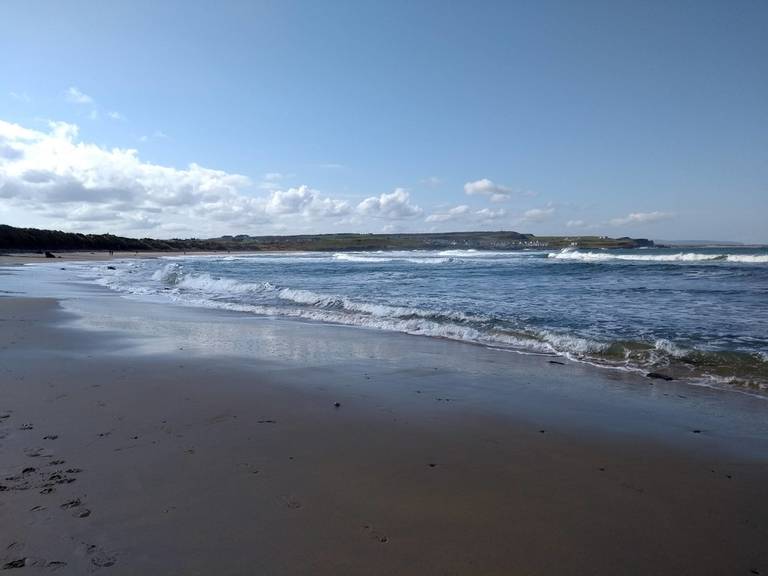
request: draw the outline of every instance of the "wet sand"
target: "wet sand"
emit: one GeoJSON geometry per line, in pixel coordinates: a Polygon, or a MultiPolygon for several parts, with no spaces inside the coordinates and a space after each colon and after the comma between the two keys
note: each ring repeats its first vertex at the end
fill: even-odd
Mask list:
{"type": "Polygon", "coordinates": [[[313,325],[203,310],[174,309],[95,293],[94,299],[0,298],[0,567],[27,573],[88,574],[480,574],[768,574],[768,403],[748,396],[648,380],[543,358],[505,353],[459,343],[349,328],[313,325]]]}

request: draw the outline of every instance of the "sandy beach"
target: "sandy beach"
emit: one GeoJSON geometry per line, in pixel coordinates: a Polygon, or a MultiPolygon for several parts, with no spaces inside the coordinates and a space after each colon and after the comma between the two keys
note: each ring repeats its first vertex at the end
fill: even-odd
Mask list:
{"type": "Polygon", "coordinates": [[[649,379],[542,356],[523,355],[437,339],[128,300],[100,288],[24,285],[24,272],[8,268],[0,280],[0,456],[0,568],[21,573],[190,575],[311,574],[484,574],[768,574],[768,401],[748,395],[649,379]]]}
{"type": "Polygon", "coordinates": [[[5,0],[0,16],[0,317],[0,575],[231,576],[768,576],[768,165],[766,161],[768,2],[377,1],[112,1],[5,0]]]}

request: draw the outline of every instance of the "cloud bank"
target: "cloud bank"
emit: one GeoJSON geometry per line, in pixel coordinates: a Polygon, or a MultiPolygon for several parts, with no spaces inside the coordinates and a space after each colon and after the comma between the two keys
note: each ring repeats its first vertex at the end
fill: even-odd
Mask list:
{"type": "Polygon", "coordinates": [[[371,197],[367,198],[360,203],[357,208],[358,213],[364,216],[370,216],[378,218],[397,219],[404,219],[419,216],[422,212],[421,208],[411,203],[409,192],[402,188],[398,188],[390,193],[384,193],[377,197],[371,197]]]}
{"type": "MultiPolygon", "coordinates": [[[[336,198],[305,184],[288,186],[296,175],[276,172],[264,173],[256,183],[249,176],[208,168],[192,163],[182,168],[147,162],[132,148],[108,148],[81,141],[77,125],[64,122],[50,122],[45,129],[32,129],[0,120],[0,221],[14,225],[156,237],[183,236],[208,237],[231,233],[265,234],[346,231],[378,232],[390,230],[422,231],[431,226],[446,230],[507,229],[529,231],[557,229],[559,212],[552,203],[527,209],[492,208],[486,203],[509,200],[510,189],[486,178],[464,183],[464,194],[476,198],[466,204],[444,205],[424,210],[404,187],[370,196],[336,198]]],[[[674,218],[672,212],[635,212],[594,224],[578,218],[559,223],[563,229],[640,226],[674,218]]],[[[75,103],[92,104],[93,99],[73,87],[67,92],[75,103]]]]}
{"type": "MultiPolygon", "coordinates": [[[[135,149],[105,148],[80,141],[78,126],[62,122],[50,122],[47,131],[34,130],[0,120],[0,208],[34,215],[44,224],[67,229],[101,232],[141,233],[162,236],[166,233],[179,232],[195,235],[213,235],[235,231],[270,233],[287,229],[301,231],[344,224],[365,228],[375,224],[379,229],[389,221],[404,221],[420,216],[423,210],[413,203],[407,190],[399,188],[391,192],[365,198],[357,203],[330,197],[305,185],[287,188],[280,187],[281,174],[270,173],[258,187],[246,176],[203,167],[193,163],[182,169],[143,161],[135,149]],[[253,193],[266,187],[268,191],[259,195],[253,193]]],[[[72,96],[82,100],[87,96],[73,88],[72,96]]]]}
{"type": "Polygon", "coordinates": [[[464,193],[471,196],[481,195],[490,197],[492,201],[503,201],[509,199],[512,191],[510,188],[494,183],[491,179],[484,178],[479,180],[467,182],[464,186],[464,193]]]}

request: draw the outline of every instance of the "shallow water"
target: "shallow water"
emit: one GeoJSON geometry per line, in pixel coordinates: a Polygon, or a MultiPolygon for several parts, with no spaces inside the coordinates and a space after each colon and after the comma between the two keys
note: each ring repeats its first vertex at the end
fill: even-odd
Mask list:
{"type": "Polygon", "coordinates": [[[633,370],[652,371],[703,382],[766,388],[768,379],[768,249],[732,248],[700,248],[684,252],[673,249],[485,252],[466,250],[383,252],[299,253],[173,257],[117,262],[112,271],[103,263],[76,264],[80,276],[121,292],[182,303],[392,330],[538,353],[562,354],[574,359],[633,370]]]}

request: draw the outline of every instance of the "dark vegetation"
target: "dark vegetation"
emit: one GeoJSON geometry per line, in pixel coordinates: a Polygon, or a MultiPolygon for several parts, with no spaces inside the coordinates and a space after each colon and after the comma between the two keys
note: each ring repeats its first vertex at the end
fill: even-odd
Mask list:
{"type": "Polygon", "coordinates": [[[596,236],[580,237],[541,237],[509,231],[487,232],[464,232],[409,234],[335,234],[280,236],[255,236],[243,235],[204,239],[173,239],[163,240],[147,238],[138,239],[115,236],[110,234],[84,234],[0,225],[0,250],[5,251],[200,251],[266,251],[299,250],[311,251],[451,249],[505,250],[531,248],[560,248],[574,244],[586,248],[631,248],[654,245],[652,241],[625,237],[616,239],[596,236]]]}

